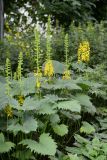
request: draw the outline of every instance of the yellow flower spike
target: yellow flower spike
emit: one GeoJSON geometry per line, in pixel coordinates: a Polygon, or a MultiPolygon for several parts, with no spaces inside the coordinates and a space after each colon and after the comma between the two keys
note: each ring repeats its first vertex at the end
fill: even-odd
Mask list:
{"type": "Polygon", "coordinates": [[[22,106],[24,102],[24,98],[25,100],[24,96],[20,95],[19,97],[18,95],[18,102],[20,106],[22,106]]]}
{"type": "Polygon", "coordinates": [[[83,61],[84,62],[88,62],[90,59],[90,46],[88,41],[82,41],[84,42],[80,43],[78,50],[78,62],[83,61]]]}
{"type": "Polygon", "coordinates": [[[13,117],[13,113],[12,108],[10,105],[7,105],[4,110],[4,111],[7,115],[8,118],[12,118],[13,117]]]}
{"type": "Polygon", "coordinates": [[[68,80],[72,78],[71,77],[70,75],[71,75],[69,70],[65,70],[67,71],[64,71],[62,79],[64,80],[68,80]]]}
{"type": "Polygon", "coordinates": [[[45,76],[52,77],[54,74],[54,68],[51,60],[48,60],[45,65],[44,70],[44,74],[45,76]]]}

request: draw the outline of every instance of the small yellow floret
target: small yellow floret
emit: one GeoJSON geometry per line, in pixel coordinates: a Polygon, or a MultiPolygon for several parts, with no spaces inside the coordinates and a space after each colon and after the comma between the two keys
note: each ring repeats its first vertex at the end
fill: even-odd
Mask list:
{"type": "Polygon", "coordinates": [[[71,71],[67,70],[65,71],[64,71],[62,79],[67,80],[71,79],[70,72],[71,71]]]}
{"type": "Polygon", "coordinates": [[[38,72],[34,71],[34,75],[36,78],[36,87],[39,89],[41,86],[40,78],[42,77],[42,73],[38,67],[37,71],[38,72]]]}
{"type": "Polygon", "coordinates": [[[23,105],[24,101],[24,96],[18,96],[18,101],[21,107],[23,105]]]}
{"type": "Polygon", "coordinates": [[[7,115],[8,118],[12,118],[13,117],[13,113],[12,108],[10,105],[7,105],[4,110],[4,111],[7,115]]]}
{"type": "Polygon", "coordinates": [[[41,87],[41,83],[38,78],[36,82],[36,87],[39,89],[41,87]]]}

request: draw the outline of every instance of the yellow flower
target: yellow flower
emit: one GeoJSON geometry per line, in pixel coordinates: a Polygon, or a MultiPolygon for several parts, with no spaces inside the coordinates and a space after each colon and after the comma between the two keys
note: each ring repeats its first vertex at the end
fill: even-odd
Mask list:
{"type": "Polygon", "coordinates": [[[24,101],[24,96],[20,95],[19,97],[18,95],[18,101],[21,107],[23,105],[24,101]]]}
{"type": "Polygon", "coordinates": [[[41,83],[38,78],[36,82],[36,87],[39,89],[41,87],[41,83]]]}
{"type": "Polygon", "coordinates": [[[52,77],[54,74],[54,70],[53,65],[51,60],[47,60],[47,61],[44,68],[44,75],[50,77],[52,77]]]}
{"type": "Polygon", "coordinates": [[[41,86],[40,78],[42,77],[42,73],[38,67],[37,71],[38,72],[34,71],[34,75],[36,78],[36,87],[39,89],[41,86]]]}
{"type": "Polygon", "coordinates": [[[12,118],[13,117],[13,113],[12,108],[10,105],[7,105],[4,110],[4,111],[7,115],[7,117],[12,118]]]}
{"type": "Polygon", "coordinates": [[[64,71],[62,79],[67,80],[71,79],[70,72],[71,71],[67,70],[65,71],[64,71]]]}
{"type": "Polygon", "coordinates": [[[90,49],[89,42],[87,41],[82,41],[84,42],[80,43],[78,50],[78,62],[83,61],[84,62],[88,62],[90,59],[90,49]]]}

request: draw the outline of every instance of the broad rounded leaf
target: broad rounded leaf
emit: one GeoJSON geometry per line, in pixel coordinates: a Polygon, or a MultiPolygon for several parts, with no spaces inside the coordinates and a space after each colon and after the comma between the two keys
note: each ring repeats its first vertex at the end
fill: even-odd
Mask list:
{"type": "Polygon", "coordinates": [[[26,145],[27,145],[27,149],[28,148],[33,152],[37,152],[38,154],[47,155],[55,155],[57,146],[53,139],[52,139],[50,135],[49,137],[49,134],[44,133],[40,135],[39,142],[29,139],[26,139],[20,142],[19,144],[26,145]]]}
{"type": "Polygon", "coordinates": [[[54,132],[60,136],[63,136],[67,134],[68,132],[68,126],[67,126],[63,124],[58,125],[58,124],[54,126],[53,127],[54,132]]]}

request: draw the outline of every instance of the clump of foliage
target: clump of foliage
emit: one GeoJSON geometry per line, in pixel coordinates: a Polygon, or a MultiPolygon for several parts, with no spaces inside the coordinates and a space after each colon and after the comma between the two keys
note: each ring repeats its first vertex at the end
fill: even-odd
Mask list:
{"type": "MultiPolygon", "coordinates": [[[[26,73],[25,75],[24,64],[24,59],[26,55],[21,47],[18,55],[16,68],[12,69],[9,57],[6,59],[5,74],[5,81],[0,79],[0,143],[0,153],[1,159],[14,159],[25,160],[29,159],[46,160],[77,160],[87,159],[93,160],[93,158],[102,158],[106,160],[107,156],[106,145],[107,147],[107,136],[104,136],[103,128],[107,129],[105,126],[106,119],[103,114],[100,119],[99,110],[104,109],[104,114],[107,113],[105,108],[107,91],[107,81],[105,75],[101,80],[99,77],[99,72],[89,67],[90,56],[91,44],[87,41],[82,47],[79,53],[82,55],[77,63],[72,63],[72,71],[69,56],[70,50],[70,41],[68,33],[64,34],[63,42],[64,42],[63,48],[64,52],[64,63],[51,59],[54,57],[52,53],[54,49],[52,43],[53,38],[51,35],[52,30],[50,20],[49,16],[48,21],[45,48],[44,62],[43,60],[42,62],[40,34],[35,28],[33,50],[34,52],[32,61],[34,65],[34,72],[26,73]],[[85,56],[84,50],[87,51],[85,56]],[[99,125],[101,129],[99,132],[99,125]],[[95,78],[98,78],[97,82],[95,78]],[[96,102],[101,99],[98,103],[96,102]]],[[[101,71],[100,74],[104,74],[101,71]]]]}

